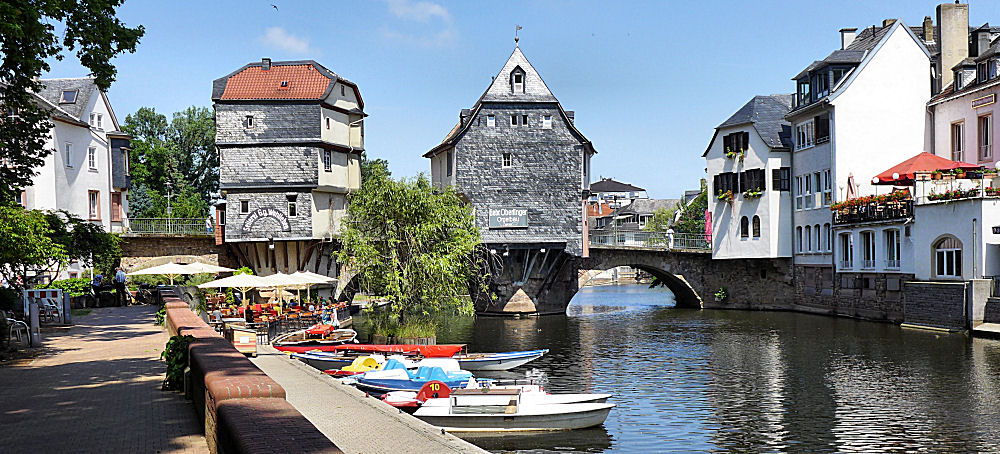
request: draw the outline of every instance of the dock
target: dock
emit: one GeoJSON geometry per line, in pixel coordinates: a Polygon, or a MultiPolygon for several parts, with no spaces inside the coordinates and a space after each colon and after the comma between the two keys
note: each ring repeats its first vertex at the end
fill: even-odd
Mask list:
{"type": "Polygon", "coordinates": [[[374,453],[378,452],[407,453],[485,453],[488,452],[394,408],[366,395],[352,386],[342,384],[337,380],[266,345],[261,345],[257,357],[251,361],[286,390],[286,399],[324,434],[346,453],[374,453]]]}

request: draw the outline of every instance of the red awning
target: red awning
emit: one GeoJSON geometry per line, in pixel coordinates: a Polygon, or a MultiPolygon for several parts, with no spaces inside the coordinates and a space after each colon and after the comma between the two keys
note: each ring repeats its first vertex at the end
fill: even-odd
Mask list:
{"type": "Polygon", "coordinates": [[[931,172],[937,170],[949,170],[958,168],[967,169],[980,169],[979,165],[950,160],[927,152],[923,152],[877,175],[873,180],[873,184],[886,185],[913,185],[916,172],[931,172]]]}

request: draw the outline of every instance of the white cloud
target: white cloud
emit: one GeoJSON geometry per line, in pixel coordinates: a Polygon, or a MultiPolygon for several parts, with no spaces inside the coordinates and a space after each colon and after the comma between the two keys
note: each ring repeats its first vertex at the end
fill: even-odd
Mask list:
{"type": "Polygon", "coordinates": [[[293,54],[313,54],[317,52],[311,48],[307,40],[290,34],[281,27],[270,27],[265,30],[265,34],[260,37],[260,41],[266,46],[284,51],[293,54]]]}
{"type": "Polygon", "coordinates": [[[390,12],[396,16],[402,19],[414,20],[422,22],[426,22],[433,17],[438,17],[447,22],[451,22],[451,16],[445,7],[435,3],[426,1],[394,0],[388,0],[390,12]]]}

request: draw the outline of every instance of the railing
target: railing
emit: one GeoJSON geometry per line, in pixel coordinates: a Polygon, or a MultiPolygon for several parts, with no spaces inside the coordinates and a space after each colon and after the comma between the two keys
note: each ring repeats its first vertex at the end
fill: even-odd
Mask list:
{"type": "Polygon", "coordinates": [[[209,236],[213,234],[212,228],[206,228],[205,219],[177,218],[131,218],[129,224],[129,228],[128,233],[138,235],[198,235],[209,236]]]}
{"type": "Polygon", "coordinates": [[[846,224],[907,219],[913,215],[913,201],[891,201],[882,203],[870,203],[854,206],[845,207],[838,210],[834,211],[834,224],[846,224]]]}
{"type": "Polygon", "coordinates": [[[842,269],[852,269],[853,267],[853,262],[850,260],[843,260],[839,261],[839,268],[842,269]]]}
{"type": "Polygon", "coordinates": [[[863,260],[862,270],[874,270],[876,266],[876,261],[874,260],[866,260],[863,260]]]}
{"type": "Polygon", "coordinates": [[[896,259],[887,259],[886,262],[886,269],[894,270],[898,270],[902,267],[901,266],[900,260],[896,259]]]}
{"type": "Polygon", "coordinates": [[[646,232],[621,232],[610,234],[600,234],[590,233],[590,245],[595,246],[630,247],[639,247],[661,249],[665,250],[676,249],[701,250],[711,251],[711,242],[706,240],[705,234],[675,234],[671,236],[663,232],[646,232]]]}

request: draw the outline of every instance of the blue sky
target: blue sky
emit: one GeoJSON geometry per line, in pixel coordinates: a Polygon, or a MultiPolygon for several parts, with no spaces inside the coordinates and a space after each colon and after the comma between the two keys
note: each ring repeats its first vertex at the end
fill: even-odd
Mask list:
{"type": "MultiPolygon", "coordinates": [[[[755,94],[790,93],[794,88],[790,78],[814,60],[821,59],[839,46],[839,28],[880,24],[884,18],[901,18],[911,26],[921,23],[940,1],[908,0],[827,1],[825,8],[800,1],[734,1],[702,0],[647,2],[540,0],[494,2],[433,0],[331,1],[240,0],[176,1],[128,0],[118,15],[130,25],[143,24],[147,32],[135,53],[117,57],[118,79],[108,93],[120,121],[143,105],[168,114],[192,105],[211,106],[211,81],[264,56],[275,60],[311,58],[358,84],[366,105],[366,148],[370,156],[387,159],[395,176],[412,176],[430,169],[422,154],[438,143],[455,124],[461,109],[471,107],[512,52],[515,23],[522,25],[520,47],[566,109],[576,111],[576,126],[596,145],[593,175],[611,177],[646,188],[652,198],[673,198],[697,186],[706,166],[701,156],[716,127],[755,94]]],[[[1000,22],[1000,1],[971,0],[970,23],[1000,22]]],[[[49,77],[77,77],[87,73],[72,57],[53,64],[49,77]]]]}

